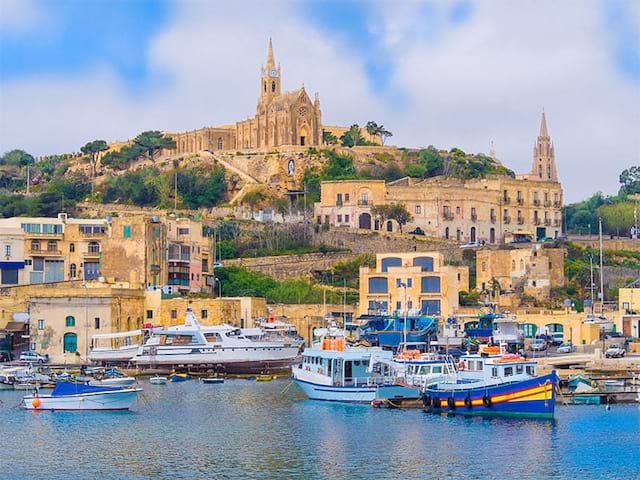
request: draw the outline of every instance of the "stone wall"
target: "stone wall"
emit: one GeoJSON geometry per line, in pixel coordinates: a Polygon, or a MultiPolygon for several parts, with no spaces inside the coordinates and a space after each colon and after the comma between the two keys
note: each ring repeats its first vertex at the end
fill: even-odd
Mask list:
{"type": "MultiPolygon", "coordinates": [[[[640,240],[627,238],[603,238],[603,246],[604,250],[623,250],[640,251],[640,240]]],[[[599,240],[597,236],[593,235],[590,236],[584,235],[585,236],[571,235],[569,239],[583,246],[591,247],[597,249],[599,248],[599,240]]]]}
{"type": "Polygon", "coordinates": [[[352,260],[358,255],[347,252],[331,252],[325,254],[319,253],[285,256],[274,256],[225,260],[224,264],[226,267],[233,266],[240,266],[253,271],[258,271],[266,274],[278,280],[284,280],[299,277],[310,277],[314,271],[331,269],[336,263],[343,261],[352,260]]]}

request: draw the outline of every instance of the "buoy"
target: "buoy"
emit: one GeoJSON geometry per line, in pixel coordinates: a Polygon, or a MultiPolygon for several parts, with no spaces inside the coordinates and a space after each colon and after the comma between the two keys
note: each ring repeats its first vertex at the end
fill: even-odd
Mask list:
{"type": "Polygon", "coordinates": [[[35,409],[39,408],[41,404],[41,400],[38,398],[34,398],[32,401],[32,405],[35,409]]]}

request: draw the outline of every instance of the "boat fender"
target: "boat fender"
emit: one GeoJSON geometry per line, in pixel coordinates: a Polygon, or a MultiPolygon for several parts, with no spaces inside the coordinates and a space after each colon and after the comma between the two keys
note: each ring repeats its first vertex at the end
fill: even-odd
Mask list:
{"type": "Polygon", "coordinates": [[[447,405],[450,410],[455,410],[456,406],[454,397],[449,397],[447,400],[447,405]]]}
{"type": "Polygon", "coordinates": [[[492,400],[490,396],[486,395],[484,396],[483,396],[482,400],[485,407],[491,407],[492,405],[492,400]]]}
{"type": "Polygon", "coordinates": [[[472,400],[470,395],[467,395],[464,400],[464,403],[467,408],[472,408],[472,400]]]}
{"type": "Polygon", "coordinates": [[[465,369],[465,363],[462,361],[458,363],[458,370],[460,371],[464,371],[465,369]]]}
{"type": "Polygon", "coordinates": [[[423,406],[426,407],[430,406],[431,404],[431,397],[428,395],[424,395],[422,401],[423,399],[423,406]]]}
{"type": "Polygon", "coordinates": [[[432,406],[435,408],[440,408],[441,404],[440,400],[439,398],[434,396],[432,399],[432,406]]]}

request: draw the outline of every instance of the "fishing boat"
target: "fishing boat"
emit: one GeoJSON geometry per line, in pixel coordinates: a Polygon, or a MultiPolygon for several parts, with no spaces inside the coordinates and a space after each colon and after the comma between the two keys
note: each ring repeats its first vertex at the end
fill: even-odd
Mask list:
{"type": "Polygon", "coordinates": [[[155,385],[166,385],[168,381],[167,377],[157,376],[155,376],[150,378],[149,383],[155,385]]]}
{"type": "Polygon", "coordinates": [[[424,388],[423,402],[425,411],[440,413],[459,413],[467,415],[506,416],[552,418],[554,413],[557,377],[555,371],[545,375],[537,376],[537,365],[535,361],[528,361],[518,355],[507,354],[504,347],[494,347],[482,346],[477,354],[468,354],[462,356],[457,366],[458,372],[453,379],[429,385],[424,388]]]}
{"type": "Polygon", "coordinates": [[[136,353],[143,342],[144,336],[149,334],[144,330],[139,330],[130,331],[105,334],[96,334],[92,336],[89,357],[90,361],[101,364],[108,363],[126,363],[130,361],[136,353]]]}
{"type": "Polygon", "coordinates": [[[205,326],[200,325],[192,310],[188,307],[184,325],[156,329],[146,343],[139,348],[132,361],[139,366],[176,365],[214,368],[218,371],[224,371],[230,373],[257,373],[287,368],[298,359],[300,346],[287,338],[274,340],[266,338],[253,339],[246,336],[242,329],[229,325],[205,326]]]}
{"type": "Polygon", "coordinates": [[[169,376],[169,380],[174,383],[182,382],[187,381],[192,379],[192,376],[186,373],[173,373],[169,376]]]}
{"type": "Polygon", "coordinates": [[[103,386],[114,386],[125,387],[133,385],[136,381],[136,377],[130,377],[116,369],[110,369],[105,372],[103,376],[90,381],[88,382],[92,385],[103,386]]]}
{"type": "Polygon", "coordinates": [[[392,360],[393,352],[383,350],[378,347],[347,347],[344,330],[330,324],[329,328],[319,330],[320,341],[318,345],[304,350],[301,364],[291,367],[294,380],[309,399],[344,402],[369,403],[378,398],[393,398],[415,394],[412,388],[395,384],[395,378],[390,367],[381,362],[375,362],[375,368],[369,368],[372,354],[379,360],[392,360]]]}
{"type": "Polygon", "coordinates": [[[34,393],[23,398],[23,408],[30,410],[129,410],[134,403],[141,388],[104,387],[73,383],[61,383],[56,385],[51,394],[44,394],[34,393]]]}
{"type": "Polygon", "coordinates": [[[201,378],[201,382],[207,384],[220,384],[224,383],[224,378],[216,377],[203,377],[205,378],[201,378]]]}
{"type": "Polygon", "coordinates": [[[436,318],[431,316],[422,314],[419,310],[411,310],[404,316],[400,315],[399,312],[395,312],[393,316],[383,315],[364,315],[358,318],[362,322],[358,328],[358,332],[359,338],[368,342],[372,345],[387,348],[397,349],[403,341],[418,342],[425,342],[429,340],[431,336],[435,336],[438,330],[438,323],[436,318]]]}

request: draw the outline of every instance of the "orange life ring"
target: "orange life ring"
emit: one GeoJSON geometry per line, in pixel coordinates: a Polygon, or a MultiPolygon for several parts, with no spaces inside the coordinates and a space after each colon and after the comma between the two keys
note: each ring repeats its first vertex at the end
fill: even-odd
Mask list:
{"type": "Polygon", "coordinates": [[[458,366],[458,370],[465,370],[465,365],[464,361],[460,361],[462,362],[459,362],[458,366]]]}

